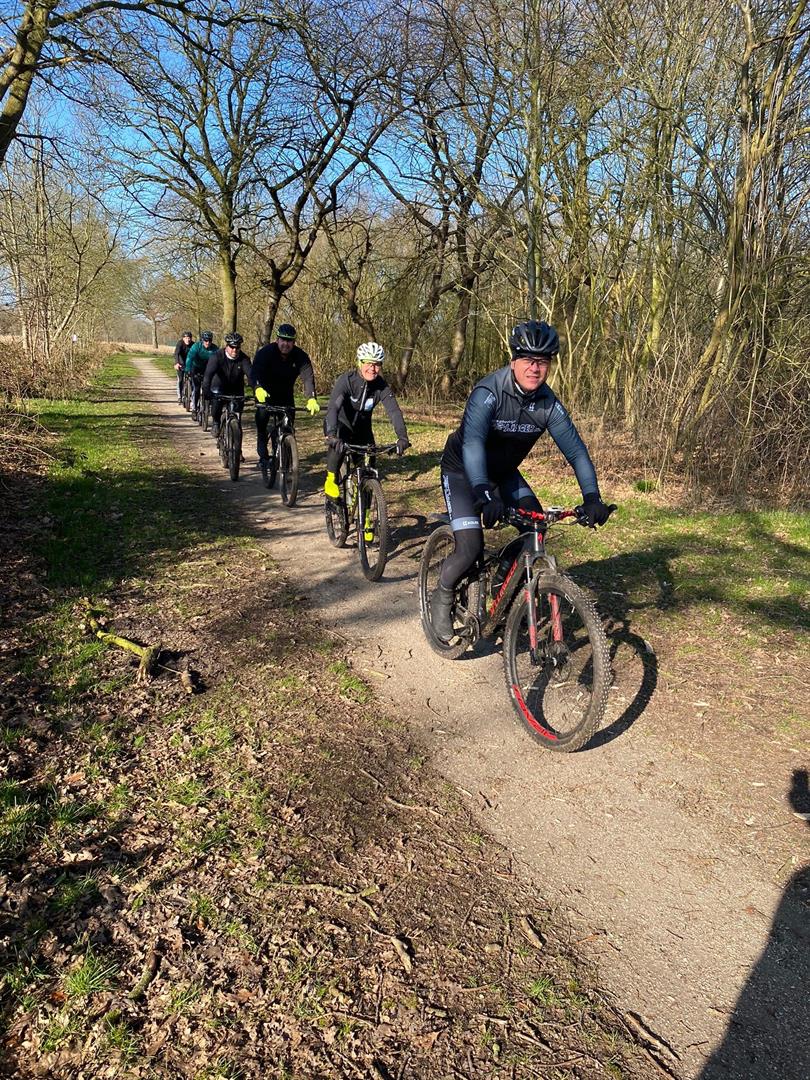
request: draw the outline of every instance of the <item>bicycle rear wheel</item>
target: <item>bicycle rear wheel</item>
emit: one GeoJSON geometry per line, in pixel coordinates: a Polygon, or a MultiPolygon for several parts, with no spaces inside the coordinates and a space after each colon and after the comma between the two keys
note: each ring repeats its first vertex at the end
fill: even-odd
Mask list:
{"type": "MultiPolygon", "coordinates": [[[[454,551],[455,543],[452,530],[449,525],[441,525],[432,532],[425,543],[421,557],[418,578],[420,615],[423,632],[431,648],[439,655],[448,659],[457,659],[468,649],[470,642],[468,637],[456,635],[449,643],[438,637],[433,628],[430,612],[430,597],[439,584],[441,568],[445,560],[454,551]]],[[[469,609],[470,599],[468,594],[470,589],[469,582],[465,580],[456,588],[456,601],[453,611],[454,626],[458,630],[463,630],[462,622],[459,616],[459,608],[462,604],[469,609]]]]}
{"type": "Polygon", "coordinates": [[[372,582],[381,579],[387,561],[390,538],[388,524],[387,508],[380,481],[371,477],[363,481],[359,492],[357,528],[359,559],[364,576],[372,582]]]}
{"type": "Polygon", "coordinates": [[[287,434],[282,438],[280,450],[280,492],[283,503],[289,507],[294,506],[297,496],[299,481],[299,457],[297,445],[295,438],[292,434],[287,434]]]}
{"type": "Polygon", "coordinates": [[[605,714],[611,680],[609,651],[602,623],[594,604],[565,574],[547,571],[537,576],[532,583],[536,612],[536,642],[533,660],[531,654],[529,606],[526,587],[520,590],[512,604],[506,624],[503,647],[506,683],[514,710],[531,735],[546,748],[560,752],[570,752],[583,746],[598,728],[605,714]]]}

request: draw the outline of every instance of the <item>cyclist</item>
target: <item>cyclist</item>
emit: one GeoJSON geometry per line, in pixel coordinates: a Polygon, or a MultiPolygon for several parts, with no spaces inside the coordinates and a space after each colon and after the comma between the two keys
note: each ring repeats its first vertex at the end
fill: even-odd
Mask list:
{"type": "MultiPolygon", "coordinates": [[[[257,407],[254,413],[257,432],[257,452],[260,464],[265,465],[268,459],[267,435],[270,416],[267,405],[286,408],[290,427],[294,427],[294,384],[300,375],[308,396],[306,407],[311,416],[321,412],[317,401],[312,363],[307,353],[296,344],[296,328],[286,322],[278,327],[276,341],[260,348],[254,357],[250,381],[256,392],[257,407]]],[[[278,428],[273,424],[272,435],[274,454],[278,428]]]]}
{"type": "Polygon", "coordinates": [[[410,445],[404,419],[392,390],[380,374],[385,356],[383,347],[374,341],[359,345],[356,353],[357,369],[342,374],[337,380],[330,396],[324,428],[330,448],[327,457],[327,473],[324,490],[328,498],[337,499],[340,493],[336,477],[345,453],[345,441],[361,444],[373,444],[374,440],[371,422],[372,413],[377,404],[382,403],[397,436],[397,453],[401,456],[410,445]]]}
{"type": "Polygon", "coordinates": [[[214,343],[212,331],[204,331],[199,341],[195,342],[188,351],[185,363],[185,372],[192,380],[191,412],[193,419],[197,420],[197,411],[199,404],[199,397],[202,380],[208,361],[218,348],[214,343]]]}
{"type": "Polygon", "coordinates": [[[192,345],[193,339],[193,335],[191,331],[184,331],[181,337],[176,344],[174,352],[174,368],[177,373],[177,397],[178,403],[182,403],[182,395],[185,365],[188,352],[192,345]]]}
{"type": "Polygon", "coordinates": [[[443,564],[438,585],[430,599],[431,620],[438,636],[447,642],[453,637],[452,610],[454,587],[483,551],[483,525],[490,529],[501,519],[506,505],[541,512],[542,507],[518,468],[543,433],[547,430],[575,472],[582,494],[587,523],[591,526],[603,525],[614,508],[603,503],[591,458],[570,417],[546,382],[551,362],[559,351],[558,331],[544,322],[526,321],[515,326],[509,339],[511,362],[477,383],[469,395],[460,427],[448,437],[441,460],[441,482],[455,540],[454,550],[443,564]]]}
{"type": "Polygon", "coordinates": [[[240,395],[244,393],[245,381],[250,379],[251,364],[249,356],[240,349],[243,339],[239,333],[232,332],[225,335],[225,346],[218,350],[209,358],[202,381],[202,394],[212,394],[212,434],[215,439],[219,436],[219,423],[224,403],[217,395],[240,395]]]}

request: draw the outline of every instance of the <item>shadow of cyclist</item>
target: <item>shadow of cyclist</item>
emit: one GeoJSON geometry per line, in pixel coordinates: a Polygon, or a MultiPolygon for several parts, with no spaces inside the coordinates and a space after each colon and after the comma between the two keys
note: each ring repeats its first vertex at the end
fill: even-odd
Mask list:
{"type": "MultiPolygon", "coordinates": [[[[805,1080],[810,1074],[810,911],[810,866],[810,862],[794,874],[787,886],[773,920],[768,941],[733,1009],[724,1039],[704,1067],[699,1080],[805,1080]]],[[[788,799],[795,813],[805,816],[806,826],[810,824],[810,794],[807,769],[797,769],[793,773],[788,799]]]]}

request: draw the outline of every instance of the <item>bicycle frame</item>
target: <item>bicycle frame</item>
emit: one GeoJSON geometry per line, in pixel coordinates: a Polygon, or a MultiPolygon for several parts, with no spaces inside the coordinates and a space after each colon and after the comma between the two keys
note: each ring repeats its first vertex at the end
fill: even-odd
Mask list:
{"type": "MultiPolygon", "coordinates": [[[[532,524],[532,532],[524,534],[522,549],[512,563],[496,596],[489,602],[488,589],[491,571],[500,557],[496,554],[484,555],[467,578],[468,582],[478,581],[477,610],[473,613],[472,638],[493,636],[497,628],[502,625],[511,604],[521,585],[526,588],[529,613],[530,650],[532,662],[537,662],[537,619],[535,591],[531,583],[545,570],[555,570],[557,565],[554,556],[547,554],[545,547],[545,536],[549,526],[566,518],[580,518],[576,511],[553,507],[542,513],[508,508],[504,521],[514,525],[532,524]]],[[[563,636],[557,596],[550,596],[552,636],[553,641],[561,641],[563,636]]]]}
{"type": "Polygon", "coordinates": [[[342,477],[340,482],[344,492],[344,501],[347,527],[356,517],[359,529],[363,526],[360,520],[362,509],[359,505],[359,494],[363,482],[368,479],[380,479],[378,470],[370,464],[371,459],[380,454],[389,453],[396,449],[396,444],[383,446],[345,444],[348,460],[345,461],[346,474],[342,477]]]}

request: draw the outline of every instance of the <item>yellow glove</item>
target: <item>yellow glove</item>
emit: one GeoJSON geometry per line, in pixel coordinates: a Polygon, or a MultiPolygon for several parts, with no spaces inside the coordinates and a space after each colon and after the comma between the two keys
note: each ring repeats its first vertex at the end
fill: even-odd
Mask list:
{"type": "Polygon", "coordinates": [[[310,415],[314,415],[320,412],[321,410],[316,398],[312,397],[307,400],[306,404],[306,408],[310,415]]]}
{"type": "Polygon", "coordinates": [[[266,401],[268,395],[267,394],[266,390],[259,386],[255,387],[255,397],[257,401],[262,404],[266,401]]]}

